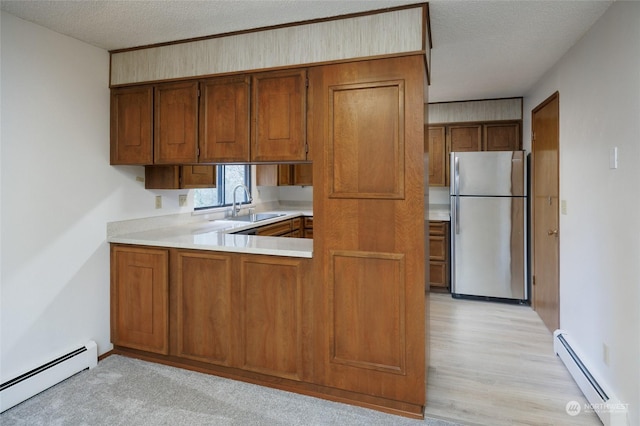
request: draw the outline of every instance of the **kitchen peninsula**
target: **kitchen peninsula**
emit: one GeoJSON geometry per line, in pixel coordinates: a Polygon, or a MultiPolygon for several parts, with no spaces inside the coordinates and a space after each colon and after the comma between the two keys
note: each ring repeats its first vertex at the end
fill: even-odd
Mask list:
{"type": "MultiPolygon", "coordinates": [[[[238,163],[313,162],[313,239],[267,237],[229,233],[228,224],[214,222],[123,234],[111,238],[111,319],[113,352],[421,419],[425,405],[428,331],[425,295],[424,194],[424,114],[428,76],[427,6],[423,4],[382,11],[377,14],[301,24],[298,37],[315,37],[307,44],[290,35],[298,26],[264,30],[269,36],[284,37],[277,44],[281,63],[240,64],[236,70],[221,70],[219,39],[188,41],[171,47],[185,56],[155,69],[150,58],[163,58],[164,46],[154,46],[137,51],[112,53],[112,100],[119,105],[112,117],[112,159],[129,158],[137,139],[153,123],[154,137],[145,139],[146,152],[164,152],[164,157],[142,156],[139,165],[208,163],[198,155],[232,143],[242,145],[243,160],[223,160],[238,163]],[[226,99],[249,101],[228,104],[243,128],[225,125],[205,96],[198,102],[197,93],[216,86],[237,94],[226,99]],[[335,58],[335,50],[323,51],[322,47],[336,44],[317,42],[338,33],[343,50],[355,49],[345,57],[335,58]],[[305,50],[306,59],[284,57],[301,45],[317,47],[305,50]],[[372,39],[368,45],[384,51],[359,51],[358,39],[372,39]],[[184,67],[173,68],[172,63],[194,63],[192,74],[184,75],[184,67]],[[210,52],[211,63],[192,56],[203,51],[210,52]],[[162,97],[153,109],[147,99],[155,94],[162,97]],[[171,149],[187,160],[167,160],[171,149]],[[136,121],[141,110],[151,118],[136,121]],[[407,32],[396,39],[383,34],[407,32]],[[135,110],[134,125],[129,121],[129,110],[135,110]],[[205,63],[215,69],[195,69],[205,63]],[[130,86],[146,88],[130,93],[130,86]]],[[[258,30],[245,47],[248,51],[271,39],[258,30]]],[[[295,220],[305,212],[288,212],[292,215],[268,220],[295,220]]],[[[246,38],[233,35],[238,43],[247,43],[246,38]]],[[[232,58],[236,48],[226,54],[232,58]]]]}

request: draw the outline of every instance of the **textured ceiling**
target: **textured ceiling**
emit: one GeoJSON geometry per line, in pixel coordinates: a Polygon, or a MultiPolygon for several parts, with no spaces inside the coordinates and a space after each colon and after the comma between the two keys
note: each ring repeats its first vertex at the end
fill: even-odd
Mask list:
{"type": "MultiPolygon", "coordinates": [[[[521,96],[579,39],[613,1],[496,1],[490,0],[468,1],[436,0],[429,2],[433,42],[432,59],[432,82],[429,92],[429,102],[521,96]]],[[[262,27],[415,3],[417,1],[388,0],[354,1],[324,0],[227,0],[193,1],[187,0],[125,1],[105,0],[87,1],[3,1],[1,7],[3,11],[104,49],[111,50],[262,27]]]]}

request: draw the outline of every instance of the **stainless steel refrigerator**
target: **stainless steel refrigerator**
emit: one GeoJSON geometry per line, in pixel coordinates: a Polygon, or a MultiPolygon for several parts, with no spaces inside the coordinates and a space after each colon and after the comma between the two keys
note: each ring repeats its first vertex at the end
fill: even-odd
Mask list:
{"type": "Polygon", "coordinates": [[[527,228],[527,158],[524,151],[502,151],[498,152],[450,152],[451,260],[451,293],[455,297],[485,298],[524,303],[529,299],[527,281],[527,254],[526,250],[527,228]]]}

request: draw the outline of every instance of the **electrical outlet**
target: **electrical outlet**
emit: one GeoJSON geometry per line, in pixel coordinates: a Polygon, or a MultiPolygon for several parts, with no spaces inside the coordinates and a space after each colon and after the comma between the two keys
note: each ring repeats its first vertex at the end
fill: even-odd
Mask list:
{"type": "Polygon", "coordinates": [[[162,197],[161,195],[157,195],[155,198],[155,208],[157,209],[161,209],[162,207],[162,197]]]}
{"type": "Polygon", "coordinates": [[[567,215],[567,204],[566,200],[561,200],[561,214],[566,215],[567,215]]]}
{"type": "Polygon", "coordinates": [[[141,176],[136,176],[136,181],[140,182],[144,182],[145,180],[145,178],[141,176]]]}
{"type": "Polygon", "coordinates": [[[185,207],[187,204],[187,194],[180,194],[179,197],[179,206],[181,207],[185,207]]]}
{"type": "Polygon", "coordinates": [[[609,348],[607,344],[603,343],[602,350],[603,360],[604,364],[608,366],[610,357],[609,348]]]}

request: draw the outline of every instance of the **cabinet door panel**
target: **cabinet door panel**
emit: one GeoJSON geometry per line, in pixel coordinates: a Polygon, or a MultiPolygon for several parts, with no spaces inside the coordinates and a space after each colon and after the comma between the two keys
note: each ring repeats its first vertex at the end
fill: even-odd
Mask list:
{"type": "Polygon", "coordinates": [[[293,166],[289,164],[280,164],[277,166],[278,172],[278,186],[287,186],[292,185],[293,181],[292,175],[293,173],[293,166]]]}
{"type": "Polygon", "coordinates": [[[293,184],[295,185],[312,186],[313,182],[312,177],[313,175],[312,164],[297,164],[293,166],[293,184]]]}
{"type": "Polygon", "coordinates": [[[181,188],[216,188],[216,166],[210,165],[187,165],[181,167],[181,176],[182,180],[181,184],[181,188]]]}
{"type": "Polygon", "coordinates": [[[484,142],[486,151],[511,151],[520,149],[520,127],[519,123],[498,123],[494,124],[484,124],[484,142]]]}
{"type": "Polygon", "coordinates": [[[446,248],[446,236],[438,236],[430,235],[429,240],[429,254],[431,260],[435,260],[444,261],[446,258],[447,249],[446,248]]]}
{"type": "Polygon", "coordinates": [[[199,163],[242,161],[249,161],[250,132],[249,111],[249,77],[234,78],[221,78],[202,81],[200,85],[201,90],[200,107],[200,152],[199,163]]]}
{"type": "Polygon", "coordinates": [[[232,313],[232,291],[233,285],[231,256],[191,252],[178,252],[176,259],[176,283],[177,351],[176,355],[191,359],[228,366],[233,363],[232,350],[234,339],[234,323],[232,313]]]}
{"type": "Polygon", "coordinates": [[[188,82],[162,85],[157,86],[155,90],[154,139],[154,163],[159,164],[170,164],[197,163],[198,131],[198,118],[197,114],[198,108],[197,96],[198,82],[188,82]]]}
{"type": "Polygon", "coordinates": [[[241,261],[241,328],[242,368],[266,374],[297,380],[301,380],[303,376],[303,344],[302,340],[303,320],[303,297],[302,293],[303,271],[302,261],[296,259],[274,258],[244,257],[241,261]]]}
{"type": "Polygon", "coordinates": [[[453,126],[449,126],[449,136],[450,140],[449,143],[451,152],[476,151],[482,151],[482,125],[455,125],[453,126]]]}
{"type": "Polygon", "coordinates": [[[433,261],[429,263],[430,281],[430,287],[446,288],[448,287],[448,283],[447,264],[444,262],[433,262],[433,261]]]}
{"type": "Polygon", "coordinates": [[[429,161],[428,171],[429,175],[429,186],[447,186],[446,165],[446,151],[445,126],[434,126],[432,127],[428,127],[428,144],[427,149],[429,161]]]}
{"type": "Polygon", "coordinates": [[[152,138],[153,114],[153,89],[150,85],[145,87],[111,89],[111,145],[111,165],[131,164],[144,165],[153,163],[153,142],[152,138]]]}
{"type": "Polygon", "coordinates": [[[278,164],[267,164],[265,165],[256,165],[256,180],[257,186],[278,186],[278,164]]]}
{"type": "Polygon", "coordinates": [[[111,252],[111,289],[112,305],[111,320],[112,342],[116,345],[163,354],[168,354],[168,251],[163,249],[134,248],[119,246],[113,246],[111,252]]]}
{"type": "Polygon", "coordinates": [[[298,70],[293,72],[272,72],[253,75],[252,132],[251,161],[297,161],[306,159],[306,70],[298,70]]]}

